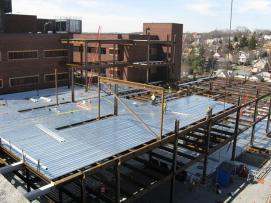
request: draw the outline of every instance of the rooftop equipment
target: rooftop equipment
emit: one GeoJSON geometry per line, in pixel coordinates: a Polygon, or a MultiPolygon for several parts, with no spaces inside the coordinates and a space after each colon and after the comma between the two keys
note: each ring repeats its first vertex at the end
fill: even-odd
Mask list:
{"type": "Polygon", "coordinates": [[[56,19],[56,33],[74,33],[78,34],[82,33],[82,20],[72,19],[56,19]]]}
{"type": "Polygon", "coordinates": [[[0,0],[0,10],[3,10],[5,14],[6,13],[11,13],[12,11],[12,1],[10,0],[0,0]]]}

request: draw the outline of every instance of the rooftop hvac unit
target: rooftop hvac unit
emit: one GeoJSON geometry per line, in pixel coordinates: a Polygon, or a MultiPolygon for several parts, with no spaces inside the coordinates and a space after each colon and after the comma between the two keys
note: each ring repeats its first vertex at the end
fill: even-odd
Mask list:
{"type": "Polygon", "coordinates": [[[2,10],[5,12],[3,13],[8,13],[12,12],[12,1],[10,0],[0,0],[0,10],[2,10]]]}
{"type": "Polygon", "coordinates": [[[81,20],[69,19],[57,19],[56,22],[56,33],[74,33],[78,34],[82,33],[82,22],[81,20]]]}

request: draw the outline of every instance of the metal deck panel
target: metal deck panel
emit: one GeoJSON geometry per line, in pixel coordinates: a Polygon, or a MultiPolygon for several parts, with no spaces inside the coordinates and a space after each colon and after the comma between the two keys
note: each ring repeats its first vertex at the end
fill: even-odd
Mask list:
{"type": "MultiPolygon", "coordinates": [[[[18,117],[15,126],[13,117],[8,118],[10,123],[0,128],[0,136],[22,149],[29,155],[43,164],[48,167],[48,171],[42,170],[40,171],[51,179],[59,177],[73,171],[89,165],[130,149],[157,138],[148,131],[128,112],[127,112],[120,103],[119,116],[106,119],[62,130],[56,130],[55,128],[89,119],[96,118],[97,114],[97,99],[93,98],[91,101],[92,109],[80,109],[76,104],[63,104],[58,107],[59,112],[49,111],[49,108],[39,109],[23,113],[17,113],[18,117]],[[35,126],[37,124],[41,124],[66,140],[64,143],[60,143],[35,126]]],[[[188,97],[168,102],[168,107],[164,119],[164,133],[170,132],[174,130],[174,120],[179,119],[182,128],[194,122],[205,118],[209,105],[214,108],[213,113],[220,112],[232,106],[230,105],[217,102],[205,97],[197,96],[188,97]]],[[[149,104],[122,99],[131,108],[158,134],[160,131],[160,107],[149,104]]],[[[102,114],[106,115],[113,112],[113,97],[109,96],[102,99],[102,114]]],[[[22,102],[22,106],[31,106],[31,102],[28,100],[22,102]]],[[[8,106],[9,113],[16,112],[12,106],[8,106]]],[[[17,101],[21,100],[18,96],[17,101]]]]}

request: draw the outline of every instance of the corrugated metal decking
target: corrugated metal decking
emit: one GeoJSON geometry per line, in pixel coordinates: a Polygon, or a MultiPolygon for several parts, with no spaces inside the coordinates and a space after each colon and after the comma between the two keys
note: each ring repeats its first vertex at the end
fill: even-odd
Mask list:
{"type": "MultiPolygon", "coordinates": [[[[35,102],[25,99],[26,93],[2,96],[3,101],[7,101],[8,105],[0,107],[0,127],[0,136],[11,143],[16,146],[35,159],[40,161],[49,168],[40,171],[49,178],[54,179],[71,172],[107,158],[155,139],[157,138],[152,134],[128,112],[120,105],[119,108],[119,116],[110,117],[99,121],[87,122],[81,125],[57,130],[63,126],[71,125],[75,123],[97,118],[97,97],[82,103],[65,103],[57,107],[47,107],[24,112],[17,112],[22,109],[38,107],[49,104],[45,102],[35,102]],[[66,141],[64,142],[59,142],[37,127],[36,125],[42,125],[52,133],[55,133],[66,141]]],[[[205,97],[197,96],[192,96],[168,102],[164,120],[164,134],[174,130],[174,120],[180,119],[181,128],[202,119],[206,116],[207,110],[209,106],[213,107],[213,113],[218,113],[233,106],[232,105],[221,103],[205,97]]],[[[159,133],[160,129],[160,107],[152,105],[148,103],[141,103],[123,99],[155,132],[159,133]]],[[[103,96],[101,105],[102,115],[113,114],[113,97],[109,96],[103,96]]],[[[68,91],[63,88],[60,96],[60,100],[68,101],[70,96],[68,91]]],[[[49,96],[54,90],[42,90],[40,94],[51,98],[54,103],[54,96],[49,96]]],[[[89,97],[91,93],[85,93],[80,90],[76,90],[82,99],[89,97]]],[[[92,91],[91,94],[94,98],[97,91],[92,91]]],[[[27,93],[28,99],[32,97],[31,93],[27,93]]]]}

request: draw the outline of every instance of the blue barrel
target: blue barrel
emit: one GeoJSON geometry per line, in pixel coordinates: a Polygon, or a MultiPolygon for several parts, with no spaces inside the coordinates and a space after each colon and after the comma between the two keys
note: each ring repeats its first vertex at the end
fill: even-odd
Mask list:
{"type": "Polygon", "coordinates": [[[216,178],[217,182],[221,187],[225,187],[229,186],[230,183],[231,173],[230,173],[226,171],[221,169],[217,169],[216,176],[217,176],[216,178]]]}

